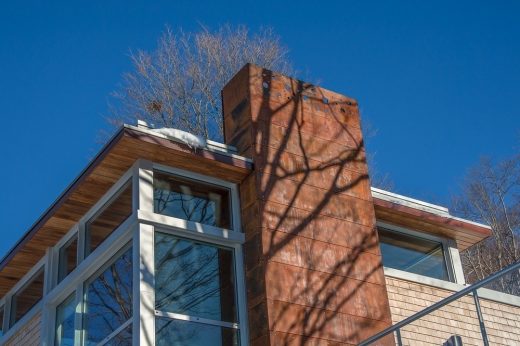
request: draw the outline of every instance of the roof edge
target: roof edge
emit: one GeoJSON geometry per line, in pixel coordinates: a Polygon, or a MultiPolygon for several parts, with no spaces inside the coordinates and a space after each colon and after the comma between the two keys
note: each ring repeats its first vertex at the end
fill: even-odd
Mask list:
{"type": "Polygon", "coordinates": [[[490,226],[481,223],[451,215],[448,208],[423,201],[376,188],[371,187],[372,197],[386,202],[406,208],[408,208],[431,214],[434,216],[455,221],[488,230],[492,230],[490,226]]]}
{"type": "Polygon", "coordinates": [[[89,171],[93,170],[99,161],[108,153],[110,148],[121,138],[123,137],[124,131],[124,126],[121,126],[105,145],[98,152],[94,158],[90,160],[87,164],[76,177],[63,191],[50,205],[41,215],[29,228],[23,235],[0,260],[0,271],[2,271],[17,252],[17,250],[28,242],[42,225],[50,218],[55,210],[63,203],[66,198],[74,189],[76,185],[80,183],[82,179],[89,171]]]}

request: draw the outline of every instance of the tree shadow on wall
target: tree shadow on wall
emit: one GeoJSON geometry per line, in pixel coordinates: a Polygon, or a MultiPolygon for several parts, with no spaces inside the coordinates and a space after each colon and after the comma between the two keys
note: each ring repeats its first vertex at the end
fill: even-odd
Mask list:
{"type": "MultiPolygon", "coordinates": [[[[252,74],[250,85],[262,85],[260,95],[253,86],[249,95],[252,135],[251,142],[239,138],[236,144],[242,154],[254,157],[255,171],[243,182],[241,199],[243,220],[246,237],[245,249],[251,342],[256,344],[287,345],[355,344],[383,329],[391,323],[375,225],[375,217],[372,204],[363,143],[356,104],[351,100],[302,82],[263,70],[252,74]],[[247,197],[252,190],[257,192],[255,199],[247,197]]],[[[386,345],[393,344],[391,336],[379,342],[386,345]]],[[[244,117],[235,112],[235,118],[244,117]]]]}

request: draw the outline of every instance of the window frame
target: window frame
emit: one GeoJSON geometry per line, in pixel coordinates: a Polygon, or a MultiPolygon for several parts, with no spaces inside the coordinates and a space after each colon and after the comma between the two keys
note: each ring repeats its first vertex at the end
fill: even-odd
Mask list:
{"type": "MultiPolygon", "coordinates": [[[[189,315],[154,309],[155,313],[155,317],[198,323],[204,324],[212,326],[223,327],[237,330],[240,334],[240,311],[239,304],[237,276],[238,276],[237,269],[237,246],[231,246],[227,243],[213,240],[209,242],[203,239],[189,238],[184,236],[180,236],[173,228],[169,230],[158,226],[154,231],[154,238],[157,233],[161,233],[169,235],[181,240],[196,241],[212,247],[226,249],[224,250],[232,251],[233,255],[233,269],[235,281],[235,285],[234,289],[235,293],[235,297],[234,297],[237,310],[237,322],[233,322],[221,321],[189,315]]],[[[154,266],[154,274],[156,268],[154,266]]]]}
{"type": "MultiPolygon", "coordinates": [[[[140,328],[140,339],[137,344],[143,344],[147,342],[146,335],[155,335],[155,318],[180,317],[179,320],[191,319],[191,316],[156,311],[155,307],[154,252],[155,236],[156,232],[166,233],[189,240],[198,241],[211,245],[224,247],[233,251],[235,276],[235,296],[237,307],[237,317],[238,323],[225,323],[221,327],[236,327],[241,345],[246,346],[249,338],[244,264],[243,247],[245,236],[241,229],[239,192],[236,184],[198,173],[153,163],[149,161],[143,161],[136,176],[139,181],[140,202],[138,213],[138,221],[140,225],[139,236],[139,242],[141,259],[140,268],[153,268],[151,272],[141,273],[141,278],[138,289],[141,297],[139,310],[141,318],[134,326],[140,328]],[[225,229],[160,214],[154,212],[154,196],[153,175],[154,171],[175,175],[182,178],[227,188],[230,192],[230,211],[233,230],[225,229]],[[140,203],[147,200],[149,203],[140,203]]],[[[192,322],[203,322],[201,318],[194,317],[192,322]]],[[[206,324],[215,326],[218,324],[208,323],[206,324]]]]}
{"type": "MultiPolygon", "coordinates": [[[[430,234],[419,230],[414,230],[385,222],[377,221],[376,224],[377,229],[381,228],[391,232],[401,233],[410,236],[440,243],[445,263],[448,276],[448,281],[443,280],[436,278],[389,267],[383,265],[384,271],[395,271],[406,277],[410,277],[412,281],[418,281],[412,279],[415,277],[423,278],[426,280],[436,280],[444,282],[460,283],[460,276],[459,272],[462,273],[462,266],[460,262],[460,258],[454,258],[458,256],[458,251],[454,240],[447,238],[430,234]]],[[[382,254],[381,255],[381,261],[383,261],[382,254]]]]}
{"type": "MultiPolygon", "coordinates": [[[[52,274],[52,287],[54,288],[58,283],[59,276],[61,268],[61,262],[60,264],[61,254],[61,249],[69,245],[74,241],[74,237],[77,236],[77,248],[78,248],[79,244],[79,226],[77,223],[54,247],[56,250],[52,251],[52,255],[54,260],[56,264],[52,274]]],[[[80,263],[78,253],[80,249],[77,249],[76,255],[76,267],[71,272],[64,276],[60,282],[62,281],[76,269],[80,263]]]]}
{"type": "MultiPolygon", "coordinates": [[[[232,232],[242,232],[241,228],[240,219],[239,196],[237,185],[227,181],[197,173],[181,169],[154,163],[152,163],[152,170],[162,172],[166,174],[169,174],[193,181],[194,183],[198,182],[219,187],[224,188],[229,190],[230,208],[230,213],[231,229],[219,228],[221,227],[207,225],[179,218],[171,217],[178,220],[179,220],[197,224],[203,227],[208,227],[215,228],[232,232]]],[[[153,198],[152,200],[152,213],[153,211],[153,198]]],[[[154,212],[153,214],[162,215],[164,214],[158,214],[154,212]]]]}
{"type": "MultiPolygon", "coordinates": [[[[42,326],[42,341],[48,345],[54,345],[56,336],[56,308],[72,294],[75,294],[76,315],[75,320],[75,344],[82,345],[82,325],[85,300],[84,284],[101,268],[107,265],[124,247],[134,246],[132,239],[136,229],[136,196],[137,190],[133,176],[137,162],[125,172],[91,208],[82,217],[60,241],[50,250],[52,261],[52,274],[52,288],[45,298],[42,326]],[[122,223],[86,257],[85,228],[86,223],[105,208],[130,182],[132,186],[132,214],[122,223]],[[78,238],[77,251],[77,267],[63,278],[61,282],[57,283],[59,267],[60,249],[71,241],[77,233],[78,238]]],[[[135,268],[132,268],[132,274],[135,285],[135,268]]],[[[133,248],[132,260],[135,261],[135,248],[133,248]]],[[[132,320],[136,316],[134,311],[132,320]]]]}
{"type": "Polygon", "coordinates": [[[87,248],[90,244],[87,243],[87,226],[91,221],[95,220],[104,212],[124,193],[126,188],[130,187],[132,190],[132,195],[134,194],[133,181],[131,174],[131,169],[125,175],[119,179],[100,200],[79,222],[81,229],[80,235],[82,236],[82,249],[79,250],[80,243],[78,237],[78,254],[81,254],[78,263],[84,260],[94,253],[97,248],[103,243],[109,239],[111,235],[131,217],[135,214],[135,201],[133,197],[132,199],[131,212],[128,217],[109,234],[105,239],[100,242],[96,248],[87,252],[87,248]]]}
{"type": "Polygon", "coordinates": [[[11,328],[18,323],[36,306],[41,302],[42,302],[45,295],[45,285],[46,277],[45,264],[37,270],[25,281],[23,286],[19,287],[11,296],[10,305],[9,328],[11,328]],[[15,321],[15,314],[18,307],[17,300],[19,300],[14,298],[19,294],[25,291],[34,281],[40,274],[42,277],[42,287],[41,298],[35,303],[21,316],[19,320],[15,321]]]}
{"type": "Polygon", "coordinates": [[[240,218],[241,212],[238,185],[227,181],[194,172],[154,163],[148,160],[138,159],[133,164],[54,246],[48,248],[46,253],[40,260],[0,301],[0,306],[4,306],[4,335],[0,337],[0,344],[8,340],[38,313],[41,313],[41,340],[44,345],[54,345],[56,334],[56,308],[66,299],[74,293],[76,306],[75,327],[75,344],[82,344],[82,323],[85,299],[85,282],[104,266],[125,246],[132,246],[133,310],[133,317],[112,334],[114,335],[132,324],[132,343],[136,346],[147,342],[147,336],[155,334],[155,298],[153,274],[146,273],[146,266],[154,268],[153,249],[155,229],[183,238],[224,247],[234,251],[235,293],[238,318],[237,328],[241,345],[247,345],[249,339],[243,246],[246,235],[242,232],[240,218]],[[153,188],[153,174],[154,170],[188,179],[229,189],[230,209],[232,230],[211,226],[154,213],[153,188]],[[111,201],[130,181],[132,186],[132,214],[108,236],[88,257],[85,253],[85,225],[111,201]],[[19,290],[42,268],[44,269],[44,287],[43,298],[24,315],[17,323],[9,327],[11,312],[11,298],[19,290]],[[60,249],[71,241],[77,236],[77,266],[58,283],[58,278],[60,249]],[[147,309],[152,302],[152,309],[147,309]]]}
{"type": "Polygon", "coordinates": [[[48,285],[49,273],[49,267],[47,266],[48,258],[48,253],[39,260],[37,264],[32,267],[12,288],[0,301],[0,306],[4,307],[4,314],[2,324],[3,335],[0,338],[0,344],[10,339],[15,334],[22,329],[25,324],[35,317],[37,313],[41,311],[43,306],[48,285]],[[35,276],[39,274],[43,270],[44,279],[43,292],[42,298],[34,305],[17,321],[11,325],[12,315],[12,298],[20,291],[27,287],[35,276]]]}
{"type": "MultiPolygon", "coordinates": [[[[84,345],[86,333],[83,325],[86,309],[88,302],[87,295],[88,297],[88,291],[86,288],[117,261],[127,251],[132,248],[132,280],[134,285],[135,281],[133,277],[134,273],[133,269],[134,265],[133,260],[134,260],[133,251],[133,242],[131,238],[116,251],[112,252],[112,256],[100,266],[90,275],[84,278],[81,284],[82,286],[82,298],[80,302],[76,301],[77,306],[81,309],[81,322],[79,327],[81,327],[81,338],[80,345],[84,345]]],[[[132,321],[135,317],[135,313],[132,309],[132,317],[131,317],[98,343],[98,345],[103,345],[111,340],[128,326],[132,324],[132,321]]],[[[77,320],[74,327],[77,327],[77,320]]],[[[78,341],[75,337],[75,343],[78,341]]]]}

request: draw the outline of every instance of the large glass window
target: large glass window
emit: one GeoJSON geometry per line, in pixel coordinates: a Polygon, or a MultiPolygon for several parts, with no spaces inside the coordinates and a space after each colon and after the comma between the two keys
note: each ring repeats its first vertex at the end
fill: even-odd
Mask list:
{"type": "Polygon", "coordinates": [[[441,242],[423,238],[383,228],[378,229],[380,245],[384,266],[447,281],[450,280],[447,263],[444,255],[443,246],[441,242]]]}
{"type": "Polygon", "coordinates": [[[10,325],[12,326],[17,322],[39,302],[43,296],[44,282],[44,272],[43,267],[27,284],[12,297],[11,308],[11,314],[10,325]]]}
{"type": "Polygon", "coordinates": [[[130,180],[107,204],[105,207],[86,223],[85,230],[85,251],[86,255],[90,254],[94,250],[116,229],[132,214],[132,186],[130,180]]]}
{"type": "Polygon", "coordinates": [[[77,264],[77,250],[78,238],[77,233],[64,245],[60,248],[59,253],[58,281],[58,283],[62,281],[66,276],[76,268],[77,264]]]}
{"type": "Polygon", "coordinates": [[[75,312],[76,308],[75,301],[75,294],[72,294],[62,303],[57,307],[56,312],[56,323],[55,346],[74,346],[74,337],[75,329],[74,325],[75,319],[75,312]]]}
{"type": "Polygon", "coordinates": [[[174,217],[222,228],[231,229],[230,204],[229,190],[225,188],[209,184],[182,178],[177,176],[156,171],[154,174],[154,212],[174,217]]]}
{"type": "Polygon", "coordinates": [[[156,320],[156,345],[200,345],[204,344],[219,345],[238,345],[238,316],[236,306],[234,258],[233,250],[190,240],[180,238],[164,233],[155,233],[155,306],[158,316],[156,320]]]}
{"type": "Polygon", "coordinates": [[[85,286],[86,301],[85,304],[85,311],[83,316],[84,344],[88,346],[103,343],[107,345],[114,345],[123,346],[132,344],[131,322],[132,312],[132,250],[130,247],[121,254],[116,256],[115,260],[99,274],[88,280],[85,286]]]}

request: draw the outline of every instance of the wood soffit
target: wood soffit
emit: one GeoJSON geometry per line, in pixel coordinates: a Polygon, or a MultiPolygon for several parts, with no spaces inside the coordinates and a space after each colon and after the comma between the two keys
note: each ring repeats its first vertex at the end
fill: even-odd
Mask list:
{"type": "Polygon", "coordinates": [[[491,235],[491,230],[489,227],[454,217],[450,215],[444,216],[392,202],[375,197],[373,199],[377,220],[416,230],[423,231],[430,234],[437,235],[453,239],[457,242],[457,247],[461,251],[477,243],[491,235]]]}
{"type": "Polygon", "coordinates": [[[138,159],[145,159],[157,163],[182,169],[193,171],[235,183],[241,182],[252,170],[252,164],[249,160],[225,153],[203,149],[193,149],[183,143],[174,141],[163,136],[156,136],[147,131],[142,131],[138,128],[130,126],[124,126],[112,138],[84,170],[18,242],[0,262],[0,299],[45,255],[47,248],[55,245],[108,190],[133,164],[138,159]]]}

